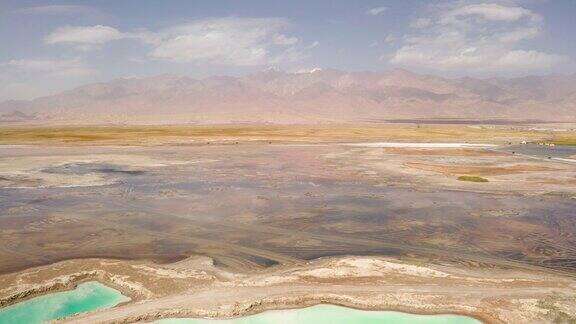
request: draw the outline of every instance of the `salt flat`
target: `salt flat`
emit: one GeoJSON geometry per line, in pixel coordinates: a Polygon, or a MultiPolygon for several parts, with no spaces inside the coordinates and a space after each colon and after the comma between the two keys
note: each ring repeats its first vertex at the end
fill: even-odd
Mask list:
{"type": "MultiPolygon", "coordinates": [[[[553,322],[555,314],[575,315],[564,309],[546,316],[538,315],[551,309],[546,300],[560,294],[569,300],[568,288],[574,275],[576,219],[576,168],[570,164],[508,152],[506,138],[493,143],[436,142],[422,143],[405,140],[344,143],[338,137],[316,141],[297,136],[293,139],[271,140],[240,137],[236,139],[151,142],[143,146],[77,142],[0,148],[0,240],[5,243],[0,249],[0,279],[7,283],[2,297],[8,304],[20,300],[18,296],[68,288],[85,278],[97,279],[162,309],[169,307],[182,316],[206,314],[192,311],[186,301],[196,289],[220,287],[213,294],[233,294],[221,303],[271,301],[261,309],[305,305],[323,300],[365,308],[422,310],[424,306],[437,312],[462,313],[493,321],[519,318],[553,322]],[[444,286],[457,273],[482,275],[472,282],[514,283],[514,298],[498,299],[498,303],[519,303],[534,310],[518,314],[503,306],[492,311],[457,294],[459,282],[441,292],[425,284],[407,301],[402,296],[416,288],[411,278],[423,276],[444,286]],[[423,295],[457,298],[458,304],[433,304],[412,308],[411,300],[423,301],[423,295]],[[376,285],[385,278],[396,278],[406,289],[393,292],[391,286],[355,287],[359,280],[376,285]],[[49,286],[64,268],[69,275],[65,285],[49,286]],[[333,284],[344,279],[348,288],[319,287],[317,283],[325,280],[333,284]],[[488,182],[480,183],[458,181],[461,175],[484,177],[488,182]],[[522,285],[525,276],[533,278],[530,284],[548,287],[537,292],[522,285]],[[209,263],[186,261],[195,256],[207,256],[209,263]],[[369,304],[377,296],[381,303],[369,304]],[[531,307],[526,299],[537,300],[531,307]],[[297,284],[296,291],[285,288],[297,284]],[[22,278],[31,278],[25,286],[22,278]],[[315,283],[305,281],[313,276],[315,283]]],[[[153,308],[133,305],[94,315],[97,319],[130,318],[134,316],[169,317],[175,313],[148,312],[153,308]]],[[[216,317],[228,317],[232,313],[211,313],[216,304],[203,310],[216,317]]],[[[490,297],[502,294],[501,290],[490,290],[490,297]]],[[[205,298],[213,292],[204,292],[196,298],[205,298]]]]}

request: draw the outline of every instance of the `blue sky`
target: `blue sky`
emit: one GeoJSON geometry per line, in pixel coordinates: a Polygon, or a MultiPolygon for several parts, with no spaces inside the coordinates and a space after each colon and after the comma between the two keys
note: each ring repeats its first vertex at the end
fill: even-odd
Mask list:
{"type": "Polygon", "coordinates": [[[450,77],[471,76],[481,77],[514,76],[560,72],[571,73],[576,72],[576,0],[497,0],[395,1],[375,0],[359,1],[331,0],[259,1],[219,0],[193,1],[179,0],[149,1],[145,0],[47,1],[0,0],[0,99],[27,99],[56,92],[87,83],[117,78],[172,73],[200,78],[212,75],[242,75],[273,67],[292,72],[321,68],[379,71],[398,68],[450,77]]]}

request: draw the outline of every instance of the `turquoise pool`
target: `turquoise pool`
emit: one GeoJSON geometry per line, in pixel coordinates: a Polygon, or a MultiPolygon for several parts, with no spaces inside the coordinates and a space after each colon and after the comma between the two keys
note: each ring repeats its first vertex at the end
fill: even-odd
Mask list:
{"type": "Polygon", "coordinates": [[[129,300],[129,298],[121,294],[119,291],[104,285],[98,282],[93,281],[80,284],[73,290],[53,293],[31,299],[9,306],[0,309],[0,323],[21,324],[29,324],[44,323],[48,321],[80,313],[101,309],[109,308],[129,300]]]}
{"type": "Polygon", "coordinates": [[[449,314],[441,315],[420,315],[391,311],[365,311],[331,305],[319,305],[311,307],[299,309],[268,311],[259,314],[228,320],[190,319],[168,319],[157,321],[158,324],[381,324],[385,323],[396,324],[479,324],[483,322],[467,316],[449,314]]]}

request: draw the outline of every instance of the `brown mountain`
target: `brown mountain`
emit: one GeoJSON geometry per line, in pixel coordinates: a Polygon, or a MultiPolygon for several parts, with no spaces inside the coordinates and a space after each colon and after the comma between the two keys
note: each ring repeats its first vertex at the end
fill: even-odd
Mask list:
{"type": "Polygon", "coordinates": [[[208,123],[310,123],[357,122],[390,119],[459,118],[474,119],[507,119],[518,120],[535,119],[547,121],[576,121],[576,75],[549,75],[506,79],[502,78],[482,79],[466,78],[450,79],[412,73],[404,70],[394,70],[382,73],[364,72],[346,72],[328,69],[306,73],[263,72],[243,77],[212,77],[200,80],[170,75],[165,75],[136,79],[119,79],[104,83],[91,84],[58,94],[29,101],[9,101],[0,104],[0,121],[66,124],[103,124],[116,123],[139,124],[208,123]]]}

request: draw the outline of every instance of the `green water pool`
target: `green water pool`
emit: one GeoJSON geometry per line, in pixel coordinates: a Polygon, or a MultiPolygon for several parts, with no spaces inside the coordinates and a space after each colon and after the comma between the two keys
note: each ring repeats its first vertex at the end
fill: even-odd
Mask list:
{"type": "Polygon", "coordinates": [[[44,323],[56,319],[84,312],[112,307],[118,304],[129,300],[129,298],[121,294],[119,291],[104,285],[98,282],[93,281],[80,284],[73,290],[54,293],[34,298],[9,306],[0,309],[0,324],[8,323],[13,324],[29,324],[44,323]]]}
{"type": "Polygon", "coordinates": [[[318,305],[316,306],[299,309],[268,311],[259,314],[228,320],[190,319],[168,319],[157,321],[158,324],[381,324],[385,323],[394,324],[479,324],[483,322],[470,317],[450,314],[440,315],[420,315],[391,311],[365,311],[331,305],[318,305]]]}

